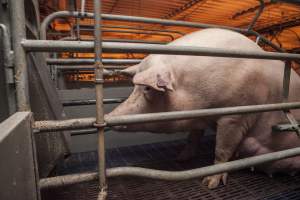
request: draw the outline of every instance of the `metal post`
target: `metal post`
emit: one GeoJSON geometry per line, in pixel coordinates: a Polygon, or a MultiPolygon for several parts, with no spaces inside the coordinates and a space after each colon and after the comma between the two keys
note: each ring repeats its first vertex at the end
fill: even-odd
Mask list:
{"type": "Polygon", "coordinates": [[[99,187],[100,191],[98,196],[98,200],[105,200],[107,195],[106,173],[105,160],[105,154],[104,131],[104,120],[103,97],[103,75],[102,52],[102,43],[101,38],[102,40],[101,27],[101,4],[100,0],[94,0],[94,25],[95,27],[94,32],[95,44],[94,42],[95,56],[95,78],[96,100],[96,121],[95,125],[98,130],[98,165],[99,187]]]}
{"type": "Polygon", "coordinates": [[[12,36],[14,56],[15,75],[17,103],[17,107],[18,111],[26,111],[30,110],[29,96],[28,91],[28,76],[26,60],[26,54],[24,49],[21,44],[21,41],[26,38],[25,23],[25,15],[24,0],[11,0],[10,3],[11,22],[12,36]]]}
{"type": "MultiPolygon", "coordinates": [[[[291,69],[291,63],[290,61],[286,61],[285,64],[284,72],[283,83],[283,96],[284,102],[288,102],[289,92],[290,81],[291,69]]],[[[294,117],[290,111],[290,110],[286,109],[288,110],[284,110],[284,112],[291,125],[293,128],[293,129],[298,135],[300,138],[300,128],[299,128],[297,120],[294,117]]]]}
{"type": "Polygon", "coordinates": [[[0,30],[2,34],[2,40],[0,44],[3,45],[3,63],[5,74],[6,89],[7,93],[8,105],[8,110],[9,114],[13,114],[16,110],[15,91],[14,81],[13,62],[13,51],[11,51],[11,44],[8,29],[4,24],[0,24],[0,30]]]}

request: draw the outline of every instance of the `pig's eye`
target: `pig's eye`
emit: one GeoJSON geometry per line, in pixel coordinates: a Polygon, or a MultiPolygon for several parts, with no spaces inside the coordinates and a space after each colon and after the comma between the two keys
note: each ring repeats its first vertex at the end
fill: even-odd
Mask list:
{"type": "Polygon", "coordinates": [[[146,91],[146,93],[150,91],[152,89],[148,86],[145,86],[144,91],[145,93],[146,91]]]}

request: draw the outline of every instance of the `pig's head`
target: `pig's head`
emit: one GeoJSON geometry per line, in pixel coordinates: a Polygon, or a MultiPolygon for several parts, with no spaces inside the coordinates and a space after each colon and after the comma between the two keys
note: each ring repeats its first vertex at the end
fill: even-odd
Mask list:
{"type": "MultiPolygon", "coordinates": [[[[133,77],[134,89],[128,99],[121,104],[110,113],[109,113],[107,117],[125,115],[147,113],[162,112],[169,111],[170,101],[170,97],[174,91],[175,83],[174,76],[172,72],[171,68],[165,67],[152,67],[146,68],[145,67],[143,71],[139,71],[139,66],[137,65],[124,70],[123,74],[127,73],[133,77]],[[136,74],[133,76],[135,72],[136,74]]],[[[131,125],[121,126],[114,127],[114,129],[121,131],[146,131],[157,132],[157,130],[160,130],[163,123],[147,123],[143,124],[135,124],[131,125]]]]}

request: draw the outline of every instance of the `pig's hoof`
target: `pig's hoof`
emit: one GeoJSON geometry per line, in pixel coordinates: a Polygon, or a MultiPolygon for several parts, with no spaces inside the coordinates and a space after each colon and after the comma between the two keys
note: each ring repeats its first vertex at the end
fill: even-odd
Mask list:
{"type": "Polygon", "coordinates": [[[190,148],[185,148],[184,150],[180,152],[180,154],[176,157],[176,161],[181,162],[182,162],[190,160],[196,156],[196,155],[195,151],[190,148]]]}
{"type": "Polygon", "coordinates": [[[222,182],[225,186],[227,182],[227,179],[228,173],[221,173],[223,174],[219,174],[206,177],[203,179],[202,184],[207,185],[208,187],[208,189],[214,189],[218,187],[221,181],[222,181],[222,182]]]}

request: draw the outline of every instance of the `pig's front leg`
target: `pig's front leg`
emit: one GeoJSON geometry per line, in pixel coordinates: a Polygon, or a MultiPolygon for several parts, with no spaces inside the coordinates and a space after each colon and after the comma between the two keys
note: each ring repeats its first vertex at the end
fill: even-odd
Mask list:
{"type": "Polygon", "coordinates": [[[204,131],[205,130],[200,130],[198,131],[191,131],[188,136],[187,141],[187,143],[184,148],[177,157],[176,160],[180,162],[186,161],[191,159],[195,157],[197,153],[197,151],[199,147],[201,138],[203,137],[204,131]]]}
{"type": "MultiPolygon", "coordinates": [[[[227,116],[219,119],[217,123],[216,143],[215,152],[215,164],[222,163],[229,161],[233,155],[237,148],[240,142],[247,131],[245,126],[243,126],[243,121],[242,117],[236,116],[227,116]]],[[[218,174],[206,177],[203,179],[202,183],[208,186],[209,189],[214,189],[220,184],[221,180],[225,186],[226,185],[228,173],[221,173],[223,174],[218,174]]]]}

